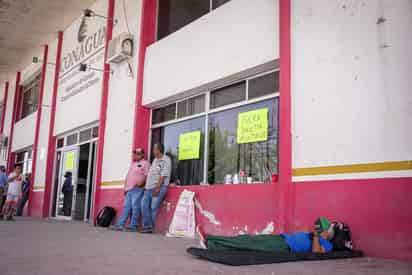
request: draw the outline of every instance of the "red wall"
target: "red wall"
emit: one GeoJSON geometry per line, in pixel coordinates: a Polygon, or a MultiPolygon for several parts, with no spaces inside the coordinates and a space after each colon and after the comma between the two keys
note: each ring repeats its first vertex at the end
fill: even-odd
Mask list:
{"type": "MultiPolygon", "coordinates": [[[[215,234],[228,235],[236,235],[241,230],[245,231],[245,226],[247,226],[247,231],[251,233],[258,231],[262,231],[268,224],[272,222],[276,225],[275,218],[278,214],[273,206],[275,189],[273,184],[258,184],[254,185],[229,185],[207,186],[170,187],[166,197],[159,212],[156,228],[157,232],[166,232],[171,221],[177,201],[181,192],[185,189],[191,190],[196,192],[196,198],[199,202],[203,210],[214,215],[216,221],[221,222],[218,225],[214,224],[196,208],[196,222],[204,228],[206,232],[215,234]]],[[[99,209],[104,206],[108,205],[117,208],[119,217],[123,202],[124,197],[122,189],[103,189],[99,209]]]]}
{"type": "Polygon", "coordinates": [[[294,184],[295,192],[295,208],[292,228],[297,231],[307,228],[319,216],[324,216],[334,220],[340,220],[349,224],[353,233],[354,242],[356,247],[365,251],[368,256],[412,260],[412,209],[411,205],[412,193],[412,178],[395,178],[391,179],[376,179],[354,180],[328,181],[298,183],[294,184]]]}
{"type": "Polygon", "coordinates": [[[44,192],[32,192],[31,198],[29,198],[33,201],[29,204],[30,206],[30,216],[38,217],[42,217],[43,215],[43,206],[44,196],[44,192]]]}

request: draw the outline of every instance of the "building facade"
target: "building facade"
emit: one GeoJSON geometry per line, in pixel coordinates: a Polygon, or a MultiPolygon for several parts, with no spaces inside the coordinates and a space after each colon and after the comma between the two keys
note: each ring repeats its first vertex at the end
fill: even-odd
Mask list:
{"type": "Polygon", "coordinates": [[[408,260],[412,259],[410,232],[412,228],[412,210],[410,203],[412,188],[412,109],[411,50],[412,3],[408,0],[319,1],[311,0],[200,0],[186,1],[166,0],[98,0],[90,9],[95,16],[87,16],[81,10],[77,20],[56,35],[56,39],[33,51],[38,60],[17,72],[1,88],[1,161],[10,171],[15,163],[22,163],[25,173],[31,173],[34,181],[26,213],[36,217],[91,221],[99,209],[107,204],[121,210],[123,202],[123,181],[131,159],[131,149],[141,147],[149,152],[153,143],[162,142],[172,159],[172,183],[158,217],[157,231],[166,232],[180,193],[185,188],[196,192],[196,220],[210,233],[228,235],[303,230],[308,229],[318,216],[344,221],[351,226],[355,244],[369,255],[408,260]],[[133,56],[122,62],[110,62],[109,42],[125,35],[133,39],[127,47],[133,56]],[[62,188],[66,172],[72,172],[75,187],[69,201],[62,188]],[[188,136],[192,138],[188,143],[181,140],[188,136]]]}

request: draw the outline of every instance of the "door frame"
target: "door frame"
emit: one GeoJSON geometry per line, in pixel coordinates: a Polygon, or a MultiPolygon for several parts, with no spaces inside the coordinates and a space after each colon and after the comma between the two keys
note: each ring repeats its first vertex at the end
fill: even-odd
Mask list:
{"type": "Polygon", "coordinates": [[[79,156],[79,150],[80,146],[78,145],[71,145],[73,146],[68,146],[64,148],[60,151],[61,153],[61,158],[59,170],[59,175],[57,191],[56,197],[56,201],[54,206],[55,210],[55,218],[57,219],[68,220],[73,220],[73,218],[72,217],[76,201],[77,176],[78,172],[79,156]],[[59,215],[58,207],[59,203],[59,197],[61,190],[64,175],[63,172],[62,174],[65,163],[65,153],[69,152],[71,151],[75,151],[76,156],[74,170],[73,168],[72,175],[72,183],[73,187],[72,204],[71,215],[70,217],[66,216],[59,215]]]}

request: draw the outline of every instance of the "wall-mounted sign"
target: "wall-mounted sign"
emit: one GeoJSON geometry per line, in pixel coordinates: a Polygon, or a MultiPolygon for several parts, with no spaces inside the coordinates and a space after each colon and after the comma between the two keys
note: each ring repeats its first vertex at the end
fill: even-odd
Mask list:
{"type": "Polygon", "coordinates": [[[195,132],[190,132],[182,134],[179,137],[179,146],[178,159],[181,160],[199,159],[200,155],[200,148],[201,132],[199,131],[193,131],[195,132]]]}
{"type": "Polygon", "coordinates": [[[241,113],[239,113],[238,118],[237,139],[237,143],[240,144],[265,141],[268,139],[268,108],[263,108],[255,110],[241,113]]]}

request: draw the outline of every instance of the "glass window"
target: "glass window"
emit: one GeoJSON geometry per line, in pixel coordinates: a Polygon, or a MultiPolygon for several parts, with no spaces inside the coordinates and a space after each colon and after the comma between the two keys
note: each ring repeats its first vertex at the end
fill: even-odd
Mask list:
{"type": "Polygon", "coordinates": [[[234,175],[238,175],[244,173],[247,177],[251,177],[253,182],[271,182],[271,173],[277,173],[278,143],[278,99],[272,99],[216,113],[209,116],[209,135],[208,158],[208,184],[214,184],[225,183],[227,175],[234,179],[234,175]],[[268,134],[268,140],[264,142],[259,142],[243,144],[237,144],[237,128],[238,114],[242,112],[254,110],[261,108],[268,108],[268,134]]]}
{"type": "Polygon", "coordinates": [[[78,143],[78,134],[76,133],[68,136],[67,135],[66,141],[66,145],[68,146],[73,145],[77,143],[78,143]]]}
{"type": "Polygon", "coordinates": [[[249,99],[251,99],[263,96],[270,94],[272,94],[279,91],[279,71],[278,71],[265,75],[249,80],[248,87],[248,95],[249,99]]]}
{"type": "Polygon", "coordinates": [[[185,26],[204,15],[210,11],[210,0],[184,0],[186,1],[178,0],[158,0],[158,39],[161,39],[185,26]]]}
{"type": "Polygon", "coordinates": [[[84,142],[89,140],[91,139],[91,135],[92,129],[87,129],[80,132],[80,142],[84,142]]]}
{"type": "Polygon", "coordinates": [[[64,138],[59,138],[57,141],[57,148],[62,148],[64,145],[64,138]]]}
{"type": "Polygon", "coordinates": [[[231,0],[212,0],[212,8],[215,9],[226,3],[230,1],[231,0]]]}
{"type": "Polygon", "coordinates": [[[166,154],[172,159],[172,168],[171,183],[175,183],[178,185],[197,185],[204,181],[203,177],[204,155],[204,137],[205,117],[201,117],[165,126],[165,127],[156,128],[152,130],[152,145],[158,143],[164,144],[166,154]],[[184,160],[178,160],[179,138],[181,134],[201,130],[200,159],[184,160]]]}
{"type": "Polygon", "coordinates": [[[172,104],[162,108],[157,109],[152,112],[152,124],[156,124],[171,120],[175,119],[176,117],[176,104],[174,103],[172,104]]]}
{"type": "Polygon", "coordinates": [[[99,131],[99,127],[94,127],[92,130],[92,136],[93,138],[97,138],[98,136],[99,131]]]}
{"type": "Polygon", "coordinates": [[[226,105],[242,101],[246,99],[246,85],[244,80],[243,82],[237,83],[211,92],[210,101],[210,108],[217,108],[226,105]]]}
{"type": "Polygon", "coordinates": [[[203,113],[205,110],[205,95],[201,95],[193,98],[191,98],[177,103],[178,107],[177,117],[180,118],[188,116],[197,115],[195,114],[203,113]]]}
{"type": "Polygon", "coordinates": [[[22,119],[33,113],[37,111],[38,103],[38,99],[40,91],[40,74],[38,74],[31,82],[26,85],[23,85],[22,90],[21,116],[19,117],[22,119]]]}

